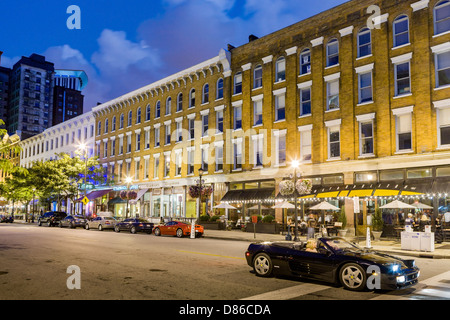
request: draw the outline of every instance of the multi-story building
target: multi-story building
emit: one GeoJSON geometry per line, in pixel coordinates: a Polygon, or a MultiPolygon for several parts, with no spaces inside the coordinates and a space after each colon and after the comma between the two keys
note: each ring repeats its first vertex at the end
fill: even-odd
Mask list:
{"type": "Polygon", "coordinates": [[[22,57],[12,68],[10,79],[10,94],[9,99],[8,122],[7,129],[10,134],[17,133],[24,139],[40,133],[52,125],[53,105],[53,82],[54,64],[45,60],[45,57],[33,53],[30,57],[22,57]]]}
{"type": "MultiPolygon", "coordinates": [[[[141,204],[135,211],[144,216],[193,216],[195,202],[187,195],[187,187],[195,183],[200,166],[204,169],[206,182],[216,186],[211,202],[232,201],[242,215],[259,212],[248,210],[257,202],[260,213],[264,208],[281,220],[281,213],[261,206],[261,200],[277,196],[279,181],[295,172],[290,163],[301,161],[296,172],[313,181],[315,193],[309,196],[314,201],[325,199],[345,208],[349,223],[365,224],[365,215],[391,196],[422,196],[424,201],[434,206],[434,216],[438,215],[438,206],[447,207],[450,176],[450,81],[448,70],[450,59],[450,1],[382,1],[354,0],[346,3],[261,38],[252,37],[249,43],[221,52],[219,56],[174,75],[94,108],[97,153],[115,180],[117,189],[127,188],[124,177],[132,177],[141,204]],[[361,213],[354,219],[355,197],[360,197],[361,213]]],[[[311,202],[304,201],[301,211],[306,213],[311,202]]]]}
{"type": "MultiPolygon", "coordinates": [[[[6,124],[1,126],[2,128],[6,128],[8,106],[9,96],[9,85],[11,69],[3,67],[0,66],[0,118],[6,124]]],[[[0,65],[1,63],[1,56],[3,52],[1,50],[0,52],[0,65]]]]}
{"type": "Polygon", "coordinates": [[[88,80],[86,73],[80,70],[61,70],[57,69],[54,74],[53,115],[53,126],[83,114],[83,109],[84,95],[80,92],[86,87],[88,80]]]}

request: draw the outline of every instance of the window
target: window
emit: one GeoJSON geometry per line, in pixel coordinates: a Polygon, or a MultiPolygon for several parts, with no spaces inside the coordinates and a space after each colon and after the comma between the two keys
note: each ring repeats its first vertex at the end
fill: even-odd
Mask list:
{"type": "Polygon", "coordinates": [[[450,1],[441,1],[435,6],[434,11],[434,33],[435,35],[450,31],[450,1]]]}
{"type": "Polygon", "coordinates": [[[160,145],[160,129],[159,125],[158,127],[155,126],[154,130],[155,134],[154,135],[155,143],[155,147],[159,147],[160,145]]]}
{"type": "Polygon", "coordinates": [[[171,113],[171,101],[172,101],[171,97],[168,97],[166,100],[165,115],[170,115],[171,113]]]}
{"type": "Polygon", "coordinates": [[[149,178],[149,156],[145,156],[147,157],[144,157],[144,180],[150,179],[149,178]]]}
{"type": "Polygon", "coordinates": [[[176,142],[181,142],[182,140],[182,121],[177,121],[176,124],[176,142]]]}
{"type": "Polygon", "coordinates": [[[177,97],[177,112],[184,110],[183,109],[183,94],[181,93],[179,93],[177,97]]]}
{"type": "Polygon", "coordinates": [[[193,89],[190,91],[189,98],[189,108],[194,108],[195,106],[195,89],[193,89]]]}
{"type": "Polygon", "coordinates": [[[275,72],[276,76],[275,82],[277,82],[285,80],[286,72],[286,65],[285,61],[286,61],[284,57],[280,57],[276,62],[276,68],[275,72]]]}
{"type": "Polygon", "coordinates": [[[422,168],[420,169],[411,169],[406,172],[407,179],[415,179],[428,178],[432,177],[432,169],[430,168],[422,168]]]}
{"type": "Polygon", "coordinates": [[[438,133],[438,146],[443,147],[450,147],[450,108],[446,107],[448,108],[441,108],[437,109],[438,133]]]}
{"type": "Polygon", "coordinates": [[[285,93],[283,92],[280,94],[276,94],[275,97],[275,121],[280,121],[285,120],[285,93]]]}
{"type": "Polygon", "coordinates": [[[202,104],[208,103],[209,101],[209,86],[210,85],[206,84],[203,86],[202,99],[202,104]]]}
{"type": "Polygon", "coordinates": [[[160,160],[159,158],[159,154],[154,154],[154,171],[153,173],[154,179],[158,179],[159,177],[159,164],[160,160]]]}
{"type": "Polygon", "coordinates": [[[181,148],[180,151],[175,151],[175,175],[177,176],[181,176],[182,156],[181,148]]]}
{"type": "Polygon", "coordinates": [[[326,124],[328,131],[328,158],[331,159],[339,159],[340,157],[340,119],[339,121],[333,120],[326,124]]]}
{"type": "Polygon", "coordinates": [[[339,79],[338,79],[327,82],[327,110],[332,110],[339,109],[339,79]]]}
{"type": "Polygon", "coordinates": [[[140,151],[141,141],[141,135],[140,133],[136,133],[135,136],[135,142],[136,146],[135,147],[136,151],[140,151]]]}
{"type": "Polygon", "coordinates": [[[155,109],[155,119],[158,118],[160,118],[161,114],[161,105],[160,101],[157,101],[155,109]]]}
{"type": "Polygon", "coordinates": [[[111,149],[110,154],[111,156],[115,156],[115,151],[116,145],[115,141],[116,142],[114,138],[111,142],[111,149]]]}
{"type": "Polygon", "coordinates": [[[123,129],[124,125],[124,114],[122,113],[120,117],[119,125],[119,129],[123,129]]]}
{"type": "Polygon", "coordinates": [[[392,170],[388,171],[381,171],[380,174],[380,180],[383,181],[399,180],[403,180],[404,178],[404,171],[402,170],[392,170]]]}
{"type": "Polygon", "coordinates": [[[308,162],[311,161],[312,157],[312,125],[306,125],[298,128],[300,133],[300,161],[304,162],[308,162]]]}
{"type": "Polygon", "coordinates": [[[234,130],[242,129],[242,105],[239,105],[234,107],[234,130]]]}
{"type": "Polygon", "coordinates": [[[202,145],[201,148],[201,167],[205,172],[206,174],[208,171],[208,155],[209,149],[208,145],[202,145]]]}
{"type": "Polygon", "coordinates": [[[311,54],[310,49],[305,49],[300,55],[300,75],[303,75],[311,73],[311,54]]]}
{"type": "Polygon", "coordinates": [[[188,120],[189,124],[189,139],[191,140],[195,138],[195,118],[191,118],[188,120]]]}
{"type": "Polygon", "coordinates": [[[436,87],[438,87],[445,86],[450,84],[450,51],[446,51],[448,52],[444,52],[436,54],[435,54],[436,76],[436,87]]]}
{"type": "MultiPolygon", "coordinates": [[[[116,116],[113,116],[112,121],[111,132],[114,132],[116,129],[116,116]]],[[[87,128],[85,128],[85,139],[87,139],[87,128]]]]}
{"type": "Polygon", "coordinates": [[[396,117],[397,151],[412,150],[412,113],[408,112],[408,113],[397,114],[396,117]]]}
{"type": "Polygon", "coordinates": [[[150,129],[148,129],[144,131],[144,141],[145,149],[149,149],[150,145],[150,129]]]}
{"type": "Polygon", "coordinates": [[[187,160],[188,164],[187,169],[187,174],[190,175],[194,174],[194,157],[195,149],[192,147],[188,147],[187,150],[187,160]]]}
{"type": "Polygon", "coordinates": [[[371,55],[372,51],[371,40],[371,32],[369,28],[362,28],[358,34],[358,57],[364,57],[370,55],[371,55]]]}
{"type": "Polygon", "coordinates": [[[171,142],[171,125],[169,124],[165,124],[165,145],[169,145],[171,142]]]}
{"type": "Polygon", "coordinates": [[[406,62],[395,64],[394,68],[395,74],[395,92],[396,96],[402,95],[403,94],[407,94],[411,92],[410,81],[410,61],[406,62]]]}
{"type": "Polygon", "coordinates": [[[396,47],[404,45],[409,44],[409,23],[408,18],[405,14],[396,18],[393,23],[393,28],[394,40],[393,38],[394,47],[396,47]]]}
{"type": "Polygon", "coordinates": [[[242,93],[242,74],[243,73],[239,72],[234,76],[234,94],[238,94],[242,93]]]}
{"type": "Polygon", "coordinates": [[[257,65],[254,69],[254,84],[253,88],[258,88],[262,87],[262,67],[261,65],[257,65]]]}
{"type": "Polygon", "coordinates": [[[263,123],[262,111],[263,103],[262,99],[258,99],[258,100],[253,101],[253,125],[255,126],[262,125],[263,123]]]}
{"type": "Polygon", "coordinates": [[[359,123],[360,139],[360,155],[364,156],[365,155],[373,155],[374,153],[374,149],[373,128],[373,122],[371,119],[370,121],[366,121],[362,122],[359,123]]]}
{"type": "Polygon", "coordinates": [[[310,115],[311,113],[311,87],[308,87],[300,89],[300,116],[310,115]]]}
{"type": "Polygon", "coordinates": [[[216,134],[224,133],[223,132],[223,115],[223,109],[221,110],[216,111],[216,134]]]}
{"type": "Polygon", "coordinates": [[[134,180],[137,181],[139,180],[140,159],[135,159],[135,163],[134,161],[135,167],[135,171],[134,180]]]}
{"type": "Polygon", "coordinates": [[[151,117],[151,107],[149,103],[146,107],[146,114],[145,121],[149,121],[151,117]]]}
{"type": "Polygon", "coordinates": [[[222,99],[223,97],[224,81],[221,77],[217,82],[216,95],[216,99],[222,99]]]}
{"type": "Polygon", "coordinates": [[[208,135],[209,121],[209,114],[203,114],[202,117],[202,137],[204,137],[208,135]]]}
{"type": "Polygon", "coordinates": [[[328,67],[340,64],[339,63],[339,44],[337,39],[333,39],[329,41],[327,45],[327,67],[328,67]]]}
{"type": "Polygon", "coordinates": [[[234,139],[232,140],[233,152],[233,170],[237,170],[242,169],[242,139],[240,138],[236,139],[234,139]]]}
{"type": "Polygon", "coordinates": [[[136,124],[140,124],[141,122],[141,109],[140,106],[137,110],[136,117],[136,124]]]}
{"type": "Polygon", "coordinates": [[[169,177],[170,173],[170,152],[168,153],[164,153],[164,177],[169,177]]]}
{"type": "Polygon", "coordinates": [[[259,134],[257,135],[253,135],[252,137],[253,157],[254,155],[253,161],[254,167],[259,167],[263,166],[263,154],[264,136],[263,134],[259,134]]]}
{"type": "MultiPolygon", "coordinates": [[[[105,134],[108,133],[109,121],[108,119],[105,119],[105,125],[104,132],[105,134]]],[[[80,138],[80,134],[78,138],[79,140],[80,138]]]]}
{"type": "Polygon", "coordinates": [[[119,138],[119,155],[122,155],[123,153],[123,135],[120,135],[119,138]]]}
{"type": "Polygon", "coordinates": [[[131,134],[128,134],[127,137],[127,153],[130,153],[131,151],[131,134]]]}
{"type": "Polygon", "coordinates": [[[275,139],[275,151],[276,149],[275,156],[275,164],[278,165],[285,165],[286,163],[286,129],[284,130],[274,131],[275,139]]]}
{"type": "Polygon", "coordinates": [[[223,169],[223,143],[216,143],[215,146],[215,170],[216,172],[224,170],[223,169]]]}
{"type": "Polygon", "coordinates": [[[128,114],[128,118],[127,125],[128,127],[132,125],[132,111],[130,110],[128,114]]]}
{"type": "Polygon", "coordinates": [[[362,73],[358,74],[358,81],[359,103],[363,103],[373,101],[372,86],[372,72],[368,72],[366,73],[362,73]]]}
{"type": "MultiPolygon", "coordinates": [[[[101,121],[99,121],[98,124],[97,131],[97,135],[100,135],[101,133],[101,121]]],[[[72,142],[74,142],[73,140],[72,142]]]]}

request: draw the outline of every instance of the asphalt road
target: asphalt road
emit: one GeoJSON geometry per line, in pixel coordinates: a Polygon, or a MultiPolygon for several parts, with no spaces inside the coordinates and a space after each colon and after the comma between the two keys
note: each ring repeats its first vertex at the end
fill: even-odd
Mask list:
{"type": "Polygon", "coordinates": [[[1,224],[0,229],[0,300],[31,300],[70,300],[74,299],[91,300],[223,300],[322,300],[326,299],[339,300],[450,299],[450,260],[416,259],[416,263],[421,269],[420,283],[415,287],[400,291],[390,292],[352,292],[329,284],[286,278],[260,278],[251,273],[251,268],[245,263],[244,254],[249,242],[219,240],[205,238],[195,239],[139,234],[134,235],[126,232],[116,233],[110,230],[103,231],[52,227],[41,227],[17,224],[1,224]],[[69,266],[78,266],[80,275],[79,282],[72,281],[73,272],[67,273],[69,266]],[[67,280],[72,284],[79,283],[80,289],[68,289],[67,280]]]}

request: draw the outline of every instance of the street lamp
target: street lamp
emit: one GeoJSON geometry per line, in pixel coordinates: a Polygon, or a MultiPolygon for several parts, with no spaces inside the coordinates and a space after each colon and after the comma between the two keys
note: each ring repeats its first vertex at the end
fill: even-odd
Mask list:
{"type": "Polygon", "coordinates": [[[295,211],[294,218],[295,216],[294,233],[294,241],[298,241],[298,221],[297,202],[297,191],[296,187],[297,181],[297,167],[298,169],[300,163],[299,162],[298,160],[293,160],[291,163],[291,167],[294,168],[294,184],[295,188],[294,190],[294,194],[295,200],[294,198],[295,211]]]}
{"type": "Polygon", "coordinates": [[[128,176],[128,177],[125,178],[125,181],[127,185],[127,203],[126,214],[126,218],[128,218],[129,208],[129,198],[128,194],[130,185],[132,182],[132,178],[128,176]]]}
{"type": "MultiPolygon", "coordinates": [[[[84,163],[85,163],[84,170],[84,198],[86,198],[87,194],[87,145],[83,143],[79,145],[79,149],[83,151],[84,163]]],[[[84,215],[86,218],[87,214],[87,203],[85,206],[85,211],[84,215]]]]}

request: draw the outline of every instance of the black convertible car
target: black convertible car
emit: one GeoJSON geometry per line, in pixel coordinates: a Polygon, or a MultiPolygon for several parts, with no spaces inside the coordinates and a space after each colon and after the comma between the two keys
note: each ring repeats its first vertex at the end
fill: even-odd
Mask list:
{"type": "Polygon", "coordinates": [[[245,254],[248,265],[252,267],[257,276],[267,277],[273,275],[282,275],[295,276],[314,279],[343,285],[346,289],[358,291],[366,289],[397,290],[417,284],[419,275],[419,268],[415,266],[415,260],[405,260],[368,249],[364,249],[339,237],[328,238],[311,239],[306,242],[298,242],[286,241],[254,243],[250,244],[245,254]]]}

